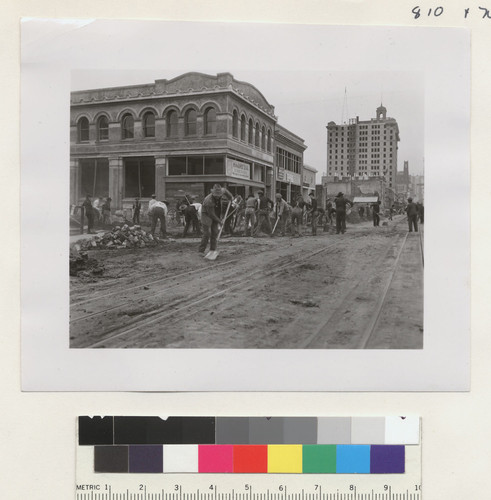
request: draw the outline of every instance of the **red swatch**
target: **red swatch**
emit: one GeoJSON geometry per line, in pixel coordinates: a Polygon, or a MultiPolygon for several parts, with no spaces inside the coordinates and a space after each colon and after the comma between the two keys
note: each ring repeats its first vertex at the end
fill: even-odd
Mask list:
{"type": "Polygon", "coordinates": [[[234,445],[233,461],[234,469],[234,473],[267,473],[267,445],[234,445]]]}

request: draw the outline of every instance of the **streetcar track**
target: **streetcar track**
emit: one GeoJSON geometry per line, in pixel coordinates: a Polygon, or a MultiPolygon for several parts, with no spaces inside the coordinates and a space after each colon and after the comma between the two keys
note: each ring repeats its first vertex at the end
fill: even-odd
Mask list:
{"type": "Polygon", "coordinates": [[[409,233],[406,233],[402,244],[399,250],[388,280],[387,281],[382,294],[379,298],[375,307],[375,311],[371,318],[369,323],[363,334],[357,347],[359,349],[365,349],[372,336],[379,321],[381,313],[387,297],[388,291],[390,290],[395,274],[399,267],[400,258],[406,245],[407,239],[409,233]]]}
{"type": "MultiPolygon", "coordinates": [[[[289,267],[297,267],[301,265],[309,259],[329,249],[337,243],[335,242],[331,244],[302,256],[301,260],[294,263],[290,260],[283,264],[271,267],[266,271],[262,268],[250,274],[247,279],[222,290],[206,296],[199,299],[173,311],[166,312],[153,317],[149,318],[144,321],[140,321],[130,328],[111,336],[96,342],[86,347],[91,348],[101,347],[113,340],[118,339],[134,331],[168,318],[184,311],[189,315],[198,313],[201,309],[199,308],[194,311],[190,312],[190,308],[197,306],[214,298],[219,297],[239,287],[243,287],[254,279],[259,274],[266,277],[274,275],[289,267]]],[[[287,257],[296,257],[294,255],[287,257]]]]}
{"type": "MultiPolygon", "coordinates": [[[[131,287],[124,288],[125,292],[134,289],[152,285],[184,276],[192,274],[196,274],[202,272],[211,271],[217,268],[232,263],[238,262],[241,259],[232,259],[225,262],[213,265],[206,268],[201,268],[176,274],[162,278],[149,282],[138,284],[131,287]]],[[[91,293],[91,298],[87,300],[83,301],[76,301],[72,302],[72,306],[79,306],[85,304],[121,293],[119,290],[105,294],[96,294],[94,297],[91,293]]]]}
{"type": "MultiPolygon", "coordinates": [[[[299,346],[303,349],[308,348],[312,348],[313,344],[318,341],[329,325],[331,330],[333,325],[338,324],[344,314],[346,308],[346,304],[351,302],[350,297],[359,290],[360,284],[366,280],[366,276],[362,275],[359,280],[356,280],[349,288],[347,292],[336,308],[326,321],[312,334],[299,346]]],[[[392,244],[384,254],[380,256],[376,263],[373,267],[376,267],[385,260],[392,250],[392,244]]],[[[397,245],[401,238],[401,236],[398,232],[395,239],[397,245]]],[[[403,248],[404,244],[400,246],[403,248]]]]}

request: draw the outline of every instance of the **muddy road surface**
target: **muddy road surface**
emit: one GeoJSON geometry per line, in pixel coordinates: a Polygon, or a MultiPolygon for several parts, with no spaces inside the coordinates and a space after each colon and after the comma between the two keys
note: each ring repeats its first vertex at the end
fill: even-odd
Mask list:
{"type": "Polygon", "coordinates": [[[421,349],[423,344],[423,232],[408,233],[404,217],[398,216],[386,226],[375,228],[368,222],[349,226],[345,235],[335,235],[333,228],[314,237],[305,232],[303,237],[248,238],[232,237],[222,239],[219,244],[220,255],[215,262],[206,261],[197,251],[199,240],[194,238],[166,240],[156,247],[139,249],[97,250],[88,252],[103,270],[99,275],[70,277],[70,347],[75,348],[177,348],[330,349],[421,349]]]}

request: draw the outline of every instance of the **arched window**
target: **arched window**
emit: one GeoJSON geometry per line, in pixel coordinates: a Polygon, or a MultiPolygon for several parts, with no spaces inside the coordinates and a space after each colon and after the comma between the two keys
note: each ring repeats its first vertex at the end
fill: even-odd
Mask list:
{"type": "Polygon", "coordinates": [[[238,138],[238,114],[236,110],[233,111],[232,129],[232,133],[233,137],[238,138]]]}
{"type": "Polygon", "coordinates": [[[143,127],[144,137],[155,137],[155,116],[153,112],[149,111],[143,116],[143,127]]]}
{"type": "Polygon", "coordinates": [[[248,138],[248,142],[249,144],[253,144],[253,123],[252,119],[249,119],[249,123],[248,138]]]}
{"type": "Polygon", "coordinates": [[[216,133],[216,112],[214,108],[210,107],[205,111],[204,118],[204,133],[208,135],[215,135],[216,133]]]}
{"type": "Polygon", "coordinates": [[[240,139],[243,141],[247,140],[246,139],[246,120],[245,115],[242,115],[241,118],[241,124],[240,139]]]}
{"type": "Polygon", "coordinates": [[[108,120],[106,116],[101,116],[98,120],[97,124],[98,138],[99,141],[104,141],[108,140],[109,136],[109,131],[108,120]]]}
{"type": "Polygon", "coordinates": [[[128,114],[125,114],[122,120],[122,138],[125,139],[130,139],[134,138],[134,120],[132,115],[128,114]]]}
{"type": "Polygon", "coordinates": [[[83,117],[79,119],[78,124],[78,138],[79,142],[85,142],[89,141],[89,122],[87,118],[83,117]]]}
{"type": "Polygon", "coordinates": [[[262,135],[261,136],[261,149],[265,150],[266,148],[266,136],[265,127],[263,126],[261,130],[262,135]]]}
{"type": "Polygon", "coordinates": [[[256,122],[255,137],[255,146],[258,147],[259,147],[260,143],[260,131],[259,124],[260,123],[256,122]]]}
{"type": "Polygon", "coordinates": [[[187,136],[192,135],[196,135],[196,127],[197,115],[195,109],[191,109],[186,112],[185,117],[185,135],[187,136]]]}
{"type": "Polygon", "coordinates": [[[176,111],[172,110],[167,113],[166,121],[167,137],[176,137],[177,135],[178,121],[178,116],[176,111]]]}
{"type": "Polygon", "coordinates": [[[271,131],[272,130],[268,129],[267,136],[267,151],[270,152],[272,151],[271,146],[272,148],[271,141],[271,131]]]}

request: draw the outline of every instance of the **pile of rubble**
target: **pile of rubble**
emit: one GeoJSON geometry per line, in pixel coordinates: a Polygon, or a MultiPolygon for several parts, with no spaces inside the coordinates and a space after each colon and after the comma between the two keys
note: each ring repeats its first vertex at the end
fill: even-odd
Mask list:
{"type": "Polygon", "coordinates": [[[93,276],[98,277],[102,276],[104,272],[104,266],[95,259],[89,258],[87,252],[80,252],[76,254],[70,252],[69,265],[69,270],[70,276],[78,277],[89,278],[93,276]]]}
{"type": "Polygon", "coordinates": [[[117,226],[111,231],[106,233],[101,236],[97,235],[92,239],[79,242],[74,246],[76,251],[94,249],[112,249],[135,248],[143,248],[149,246],[154,246],[158,243],[151,234],[144,231],[140,225],[130,226],[126,224],[122,226],[117,226]]]}

